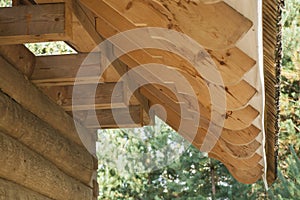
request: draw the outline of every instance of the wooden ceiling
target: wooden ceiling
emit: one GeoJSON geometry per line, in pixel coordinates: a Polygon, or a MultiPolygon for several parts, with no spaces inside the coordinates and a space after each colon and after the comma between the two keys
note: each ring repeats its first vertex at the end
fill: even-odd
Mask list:
{"type": "MultiPolygon", "coordinates": [[[[189,36],[202,45],[211,57],[220,73],[223,80],[226,94],[226,113],[224,127],[216,144],[209,153],[210,157],[215,158],[223,162],[234,177],[239,181],[245,183],[253,183],[259,179],[263,173],[262,156],[257,152],[262,143],[256,139],[262,131],[252,123],[260,113],[248,103],[257,92],[256,89],[243,79],[244,75],[255,66],[256,61],[238,48],[235,44],[252,28],[252,22],[241,14],[222,1],[210,0],[101,0],[79,0],[75,1],[35,0],[36,5],[32,5],[32,1],[14,1],[14,5],[23,5],[10,8],[1,8],[0,17],[0,44],[5,46],[0,47],[1,56],[15,66],[42,91],[69,114],[72,115],[72,95],[73,87],[77,72],[83,61],[92,50],[105,39],[124,31],[142,27],[159,27],[176,30],[189,36]],[[53,41],[64,40],[79,53],[72,55],[43,56],[37,57],[24,47],[22,43],[53,41]],[[9,28],[1,29],[8,24],[9,28]]],[[[206,136],[210,142],[214,140],[216,136],[212,133],[207,133],[212,111],[211,100],[209,95],[208,82],[195,70],[193,65],[181,57],[172,53],[156,49],[144,49],[131,52],[120,57],[105,71],[103,77],[86,77],[80,81],[84,90],[90,84],[98,83],[96,94],[95,104],[88,104],[76,105],[73,109],[78,114],[77,121],[87,129],[91,130],[102,128],[139,127],[152,123],[148,112],[151,106],[157,104],[163,105],[167,112],[166,122],[177,131],[182,120],[197,129],[196,137],[190,137],[190,127],[185,127],[179,132],[195,146],[200,149],[206,136]],[[184,92],[175,77],[165,85],[149,84],[141,87],[129,101],[130,113],[133,119],[134,125],[124,117],[123,123],[116,124],[111,110],[116,110],[122,116],[126,107],[127,90],[120,89],[113,104],[110,103],[113,89],[121,76],[137,66],[148,63],[158,63],[166,65],[177,71],[186,78],[197,95],[197,101],[192,101],[189,95],[184,92]],[[98,121],[91,120],[90,112],[95,107],[98,121]],[[181,111],[182,107],[187,110],[188,116],[182,116],[181,111]],[[201,113],[194,113],[194,106],[199,106],[201,113]],[[200,118],[200,122],[194,125],[195,114],[200,118]],[[177,99],[178,95],[187,101],[182,102],[177,99]]],[[[158,76],[149,70],[142,75],[131,77],[131,81],[138,83],[149,80],[151,76],[158,76]]],[[[100,58],[82,67],[100,66],[102,57],[95,53],[100,58]]],[[[111,53],[115,53],[120,50],[114,45],[111,53]]],[[[94,95],[87,92],[86,98],[94,95]]],[[[162,112],[155,113],[162,118],[162,112]]]]}

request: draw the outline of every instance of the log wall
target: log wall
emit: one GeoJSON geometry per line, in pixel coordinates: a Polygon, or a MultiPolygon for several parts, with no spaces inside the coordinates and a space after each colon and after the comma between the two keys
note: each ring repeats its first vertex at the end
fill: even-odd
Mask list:
{"type": "MultiPolygon", "coordinates": [[[[73,119],[59,106],[53,102],[41,91],[26,78],[31,75],[20,69],[19,62],[13,62],[8,59],[8,55],[0,52],[0,128],[0,199],[11,200],[19,199],[48,200],[52,199],[59,200],[90,200],[97,199],[98,186],[95,179],[98,162],[94,155],[83,146],[78,137],[75,128],[73,119]]],[[[88,137],[93,138],[87,130],[88,137]]],[[[31,71],[28,64],[27,71],[31,71]]]]}

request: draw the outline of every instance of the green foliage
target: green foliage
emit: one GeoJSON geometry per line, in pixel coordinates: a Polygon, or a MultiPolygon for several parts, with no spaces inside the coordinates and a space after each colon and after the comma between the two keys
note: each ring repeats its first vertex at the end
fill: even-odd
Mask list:
{"type": "Polygon", "coordinates": [[[280,147],[280,168],[285,170],[287,165],[286,161],[289,154],[288,147],[291,143],[294,147],[299,156],[300,148],[300,135],[299,137],[300,129],[300,14],[300,2],[296,0],[289,0],[291,1],[286,1],[286,5],[283,14],[283,60],[283,64],[281,80],[280,114],[280,135],[279,139],[280,147]]]}
{"type": "Polygon", "coordinates": [[[36,56],[45,55],[54,55],[69,54],[73,54],[77,52],[67,45],[62,41],[58,41],[56,42],[49,42],[35,43],[31,43],[25,44],[26,47],[33,52],[36,56]]]}
{"type": "Polygon", "coordinates": [[[159,122],[157,128],[160,132],[155,131],[155,129],[148,127],[141,129],[111,130],[102,130],[99,134],[100,142],[98,151],[99,163],[98,180],[100,188],[100,194],[99,199],[109,199],[113,200],[122,199],[153,199],[162,200],[175,199],[190,200],[213,199],[244,199],[255,199],[263,190],[262,184],[246,185],[238,183],[229,173],[223,164],[215,160],[210,159],[193,146],[189,146],[178,159],[166,160],[170,156],[160,156],[171,152],[178,156],[178,147],[182,146],[186,147],[186,144],[182,144],[183,139],[166,124],[159,122]],[[153,164],[157,166],[148,171],[144,169],[153,164]],[[212,191],[212,178],[215,183],[215,195],[212,191]],[[125,158],[132,162],[124,162],[120,157],[125,158]],[[145,154],[150,154],[144,158],[145,154]],[[214,176],[211,175],[213,170],[214,176]],[[142,134],[138,133],[142,130],[142,134]],[[137,138],[144,138],[142,140],[137,138]]]}
{"type": "Polygon", "coordinates": [[[279,172],[279,178],[273,186],[273,187],[269,192],[269,196],[274,199],[295,199],[300,198],[300,175],[299,177],[300,171],[300,160],[293,148],[294,147],[290,146],[290,153],[292,153],[288,155],[287,162],[288,166],[286,170],[285,175],[280,171],[279,172]]]}

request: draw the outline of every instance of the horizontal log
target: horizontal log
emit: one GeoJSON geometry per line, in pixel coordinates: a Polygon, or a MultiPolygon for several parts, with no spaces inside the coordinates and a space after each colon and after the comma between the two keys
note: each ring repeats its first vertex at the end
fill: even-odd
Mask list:
{"type": "MultiPolygon", "coordinates": [[[[77,111],[73,112],[73,117],[82,122],[86,127],[91,128],[127,128],[140,127],[143,125],[142,116],[142,109],[141,105],[137,105],[135,106],[129,106],[129,113],[127,112],[127,108],[120,108],[106,109],[96,110],[96,118],[94,118],[91,111],[90,110],[82,111],[77,111]],[[119,119],[121,120],[117,123],[115,119],[116,117],[119,119]],[[113,111],[117,115],[115,118],[113,115],[113,111]],[[130,122],[130,117],[132,118],[133,122],[133,124],[131,120],[130,122]]],[[[71,111],[70,114],[72,114],[71,111]]]]}
{"type": "Polygon", "coordinates": [[[80,145],[83,145],[91,152],[95,153],[95,139],[93,135],[86,129],[74,120],[60,107],[56,103],[51,100],[44,94],[33,84],[28,80],[17,70],[11,65],[7,62],[0,56],[0,89],[5,93],[11,97],[25,108],[49,124],[56,129],[67,138],[80,145]]]}
{"type": "Polygon", "coordinates": [[[95,108],[96,109],[108,109],[118,107],[125,107],[124,98],[124,89],[122,83],[118,84],[114,83],[101,83],[96,86],[91,84],[78,85],[76,88],[77,93],[73,92],[74,86],[52,86],[48,87],[44,86],[40,87],[43,92],[55,102],[67,111],[83,110],[87,110],[95,108]],[[96,88],[96,93],[93,92],[92,88],[96,88]],[[76,99],[73,104],[72,99],[76,99]],[[113,91],[115,91],[113,96],[112,98],[113,91]]]}
{"type": "Polygon", "coordinates": [[[56,166],[67,174],[81,181],[86,184],[89,184],[94,171],[94,159],[85,148],[78,145],[64,137],[56,130],[30,112],[24,109],[17,103],[0,91],[0,129],[27,146],[29,148],[38,153],[56,165],[56,166]]]}
{"type": "Polygon", "coordinates": [[[11,181],[0,178],[0,199],[5,200],[27,199],[34,200],[51,200],[51,199],[45,196],[34,191],[28,189],[22,186],[12,182],[11,181]]]}
{"type": "Polygon", "coordinates": [[[57,4],[33,5],[21,6],[5,8],[0,8],[1,12],[0,13],[0,45],[11,44],[18,44],[34,42],[56,41],[69,39],[68,33],[66,33],[65,26],[69,23],[69,19],[65,16],[66,6],[62,3],[57,4]]]}
{"type": "Polygon", "coordinates": [[[34,54],[23,45],[3,45],[1,46],[0,47],[0,55],[19,70],[26,76],[27,76],[29,79],[32,74],[35,66],[35,58],[34,54]]]}
{"type": "Polygon", "coordinates": [[[61,171],[52,163],[23,145],[19,142],[1,132],[0,133],[0,155],[1,153],[0,162],[1,166],[0,171],[0,177],[10,180],[27,188],[53,199],[62,200],[86,200],[93,199],[93,192],[91,188],[68,176],[61,171]]]}

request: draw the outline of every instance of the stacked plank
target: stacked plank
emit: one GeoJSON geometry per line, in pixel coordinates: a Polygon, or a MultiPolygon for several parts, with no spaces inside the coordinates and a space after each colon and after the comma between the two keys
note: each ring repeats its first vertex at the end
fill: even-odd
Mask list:
{"type": "MultiPolygon", "coordinates": [[[[204,47],[214,61],[216,66],[222,77],[226,94],[226,116],[223,130],[216,144],[209,153],[210,156],[223,162],[236,179],[245,183],[253,183],[261,177],[263,168],[260,164],[262,157],[256,152],[260,145],[256,138],[260,132],[252,123],[260,113],[248,104],[256,92],[255,88],[243,80],[243,75],[255,65],[255,61],[240,50],[234,45],[251,27],[253,23],[223,2],[189,1],[181,0],[177,1],[161,0],[157,1],[147,0],[127,0],[123,1],[109,0],[81,0],[80,2],[97,15],[96,24],[97,31],[104,37],[108,38],[120,32],[142,27],[158,27],[175,30],[185,34],[192,38],[204,47]]],[[[178,130],[182,119],[191,124],[195,118],[183,117],[180,111],[182,106],[191,112],[190,117],[194,115],[193,111],[195,106],[199,106],[201,111],[200,122],[196,125],[197,135],[191,139],[189,135],[189,126],[179,132],[201,150],[205,136],[214,140],[214,133],[207,133],[211,113],[213,112],[206,79],[194,70],[194,66],[178,56],[171,53],[156,49],[141,49],[122,55],[119,59],[132,69],[143,64],[152,63],[157,63],[166,65],[177,71],[188,79],[198,98],[196,103],[188,100],[189,95],[180,89],[181,85],[176,81],[176,77],[170,78],[165,86],[149,85],[141,87],[140,92],[149,100],[150,105],[159,104],[164,105],[168,116],[166,120],[169,125],[178,130]],[[188,101],[184,102],[178,100],[179,94],[188,101]],[[176,95],[173,90],[175,87],[176,95]]],[[[141,83],[159,75],[146,70],[144,75],[133,77],[134,80],[141,83]]],[[[119,53],[118,44],[114,44],[114,54],[119,53]]]]}

